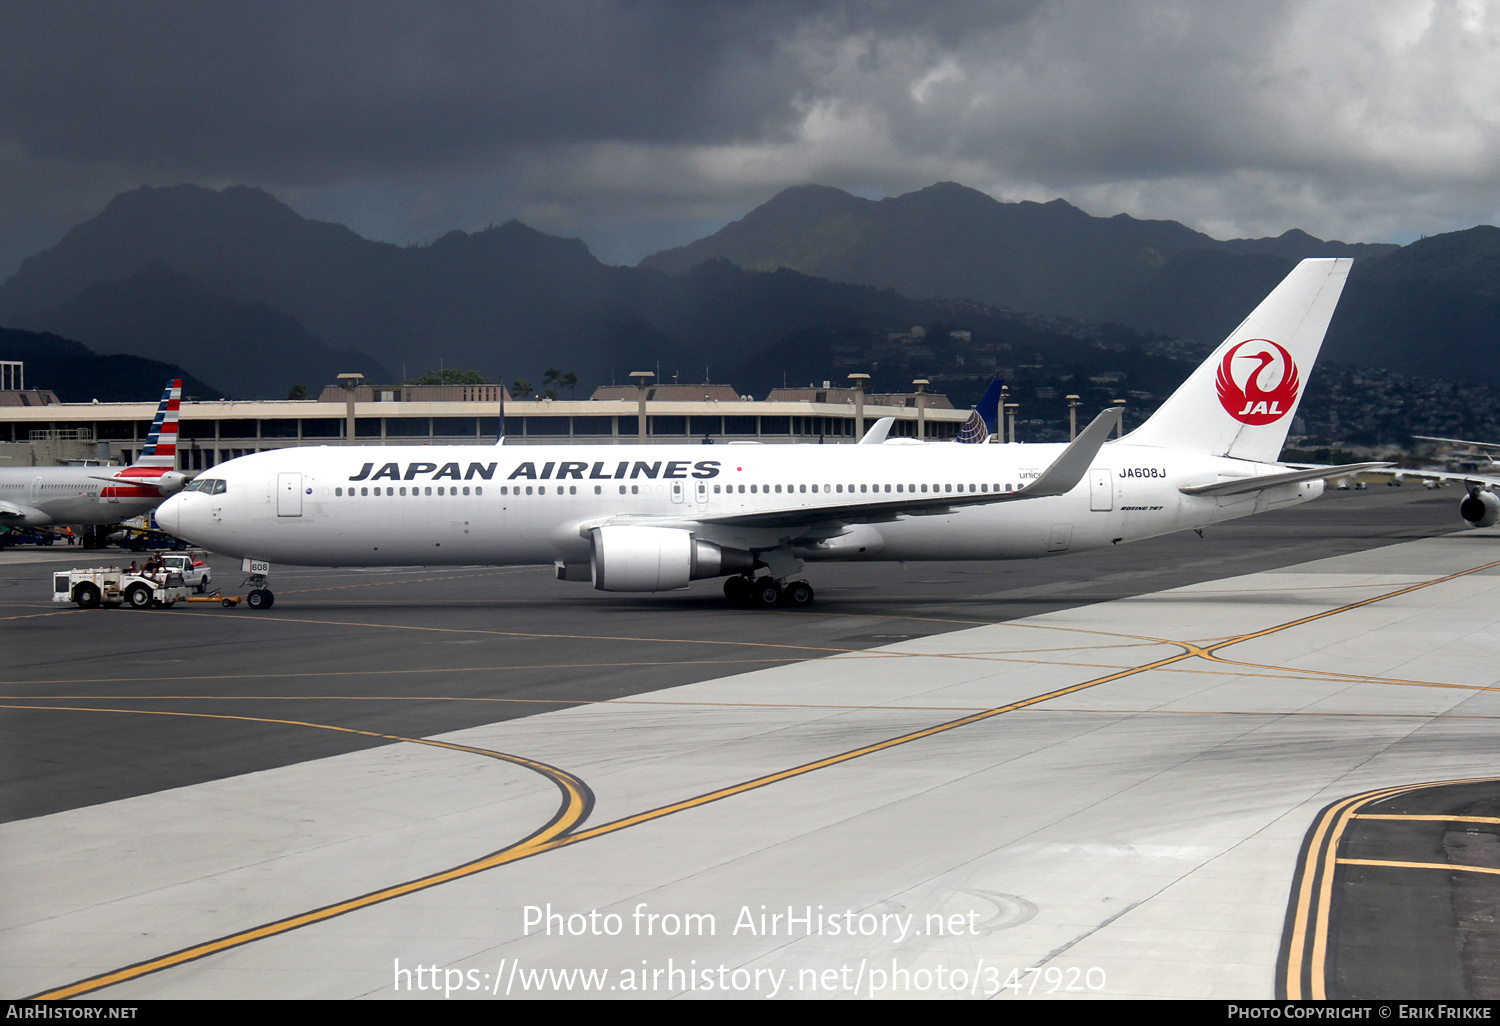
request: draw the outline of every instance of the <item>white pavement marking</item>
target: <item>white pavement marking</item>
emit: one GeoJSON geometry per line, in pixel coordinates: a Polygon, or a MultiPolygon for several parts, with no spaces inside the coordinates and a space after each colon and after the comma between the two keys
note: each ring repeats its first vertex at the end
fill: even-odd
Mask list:
{"type": "MultiPolygon", "coordinates": [[[[1218,654],[1262,667],[1187,659],[490,870],[96,992],[97,998],[393,996],[429,997],[453,987],[453,996],[603,994],[979,996],[1017,975],[1022,992],[1106,996],[1269,998],[1296,851],[1315,811],[1334,797],[1383,785],[1494,774],[1500,695],[1495,668],[1500,576],[1491,570],[1241,643],[1218,654]],[[713,935],[683,935],[687,914],[712,915],[713,935]],[[526,908],[563,916],[527,929],[526,908]]],[[[513,842],[547,821],[560,801],[554,784],[521,768],[455,752],[396,745],[0,826],[0,993],[18,997],[450,866],[513,842]]],[[[1246,634],[1500,558],[1498,539],[1479,531],[896,644],[458,732],[443,739],[533,758],[578,774],[598,797],[588,827],[1181,652],[1179,645],[1246,634]]]]}

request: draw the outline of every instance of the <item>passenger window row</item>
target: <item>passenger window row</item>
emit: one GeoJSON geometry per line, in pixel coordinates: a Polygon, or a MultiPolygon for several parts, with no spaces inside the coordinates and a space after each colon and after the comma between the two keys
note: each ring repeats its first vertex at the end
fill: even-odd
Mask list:
{"type": "MultiPolygon", "coordinates": [[[[1009,493],[1013,491],[1012,483],[1001,484],[888,484],[851,484],[821,485],[821,494],[941,494],[960,493],[1009,493]]],[[[713,489],[714,494],[756,494],[820,494],[820,485],[716,485],[713,489]]],[[[201,480],[190,483],[188,488],[222,494],[226,482],[201,480]]],[[[408,488],[404,486],[376,486],[373,490],[374,496],[407,496],[408,488]]],[[[470,488],[436,486],[436,495],[470,495],[470,488]]],[[[547,486],[526,485],[524,495],[547,495],[547,486]]],[[[435,494],[432,486],[412,486],[409,493],[414,496],[435,494]]],[[[500,495],[523,495],[522,486],[499,486],[500,495]]],[[[578,495],[577,486],[553,486],[556,495],[578,495]]],[[[640,486],[620,484],[619,495],[640,495],[640,486]]],[[[357,494],[364,497],[371,494],[371,488],[360,487],[357,494]]],[[[335,487],[335,496],[343,497],[345,491],[343,487],[335,487]]],[[[474,487],[473,495],[484,495],[483,487],[474,487]]],[[[602,487],[595,485],[593,494],[602,495],[602,487]]],[[[347,491],[350,497],[356,496],[356,489],[351,486],[347,491]]]]}
{"type": "MultiPolygon", "coordinates": [[[[969,484],[882,484],[851,484],[821,485],[823,494],[860,494],[881,493],[908,494],[943,494],[956,492],[983,493],[1010,493],[1013,489],[1009,482],[1003,488],[999,483],[969,484]]],[[[753,485],[714,485],[714,494],[720,494],[722,490],[730,494],[746,494],[747,488],[750,494],[766,494],[819,493],[820,485],[791,485],[759,486],[753,485]]]]}
{"type": "MultiPolygon", "coordinates": [[[[409,493],[406,487],[386,486],[383,491],[379,485],[372,490],[375,496],[385,495],[390,496],[405,496],[409,493]]],[[[457,485],[451,487],[437,486],[435,494],[458,496],[461,490],[457,485]]],[[[434,494],[433,487],[427,485],[424,489],[413,485],[409,492],[413,496],[434,494]]],[[[368,497],[371,493],[371,488],[361,487],[358,491],[358,495],[368,497]]],[[[344,493],[343,487],[335,487],[335,495],[341,497],[344,493]]],[[[348,490],[348,496],[352,497],[356,496],[356,489],[351,486],[348,490]]],[[[473,491],[477,495],[483,495],[483,487],[475,487],[473,491]]],[[[462,495],[470,495],[470,488],[466,486],[462,488],[462,495]]]]}

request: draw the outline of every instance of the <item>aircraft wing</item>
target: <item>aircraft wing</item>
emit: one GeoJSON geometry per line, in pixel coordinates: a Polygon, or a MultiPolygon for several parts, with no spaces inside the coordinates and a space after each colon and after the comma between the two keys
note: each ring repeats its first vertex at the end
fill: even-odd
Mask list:
{"type": "Polygon", "coordinates": [[[1398,480],[1409,477],[1425,480],[1448,481],[1460,482],[1470,488],[1478,487],[1500,489],[1500,477],[1490,475],[1421,469],[1415,470],[1403,469],[1384,471],[1398,480]]]}
{"type": "Polygon", "coordinates": [[[1493,452],[1500,452],[1500,443],[1493,443],[1459,439],[1429,436],[1412,436],[1414,440],[1469,446],[1479,450],[1489,450],[1493,452]]]}
{"type": "Polygon", "coordinates": [[[1063,495],[1070,491],[1083,480],[1103,444],[1122,416],[1121,409],[1111,408],[1100,413],[1039,477],[1026,486],[1013,492],[913,495],[881,501],[840,503],[696,518],[698,523],[747,528],[791,528],[833,523],[845,524],[891,522],[903,516],[947,514],[960,507],[992,504],[1063,495]]]}
{"type": "Polygon", "coordinates": [[[51,523],[51,517],[39,509],[21,504],[0,500],[0,522],[7,523],[45,524],[51,523]]]}
{"type": "Polygon", "coordinates": [[[1388,462],[1371,462],[1334,466],[1314,467],[1273,474],[1235,478],[1202,484],[1183,486],[1178,490],[1184,494],[1198,496],[1223,496],[1250,493],[1283,484],[1298,483],[1311,480],[1335,478],[1363,472],[1381,471],[1396,466],[1388,462]]]}

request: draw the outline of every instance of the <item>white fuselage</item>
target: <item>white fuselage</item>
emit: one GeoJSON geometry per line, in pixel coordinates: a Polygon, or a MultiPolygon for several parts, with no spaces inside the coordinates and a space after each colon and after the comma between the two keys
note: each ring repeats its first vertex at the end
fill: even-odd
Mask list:
{"type": "Polygon", "coordinates": [[[603,522],[686,528],[699,540],[760,553],[781,547],[802,560],[999,560],[1062,554],[1194,528],[1311,499],[1322,493],[1323,481],[1286,484],[1230,497],[1184,496],[1179,487],[1257,476],[1281,469],[1272,465],[1130,444],[1129,438],[1104,445],[1084,480],[1064,496],[1004,500],[1041,474],[1066,447],[1043,444],[736,445],[344,447],[283,449],[237,458],[203,474],[195,487],[164,502],[156,517],[165,530],[216,552],[289,564],[328,566],[589,563],[591,527],[603,522]],[[1000,501],[935,513],[899,513],[869,524],[838,519],[809,528],[811,510],[961,494],[968,497],[999,493],[1000,501]],[[787,512],[788,526],[745,526],[719,522],[732,516],[787,512]]]}
{"type": "Polygon", "coordinates": [[[116,523],[148,512],[162,502],[162,493],[151,485],[117,484],[98,479],[120,473],[119,466],[87,466],[0,468],[0,510],[20,510],[0,517],[0,523],[36,525],[54,524],[102,525],[116,523]]]}

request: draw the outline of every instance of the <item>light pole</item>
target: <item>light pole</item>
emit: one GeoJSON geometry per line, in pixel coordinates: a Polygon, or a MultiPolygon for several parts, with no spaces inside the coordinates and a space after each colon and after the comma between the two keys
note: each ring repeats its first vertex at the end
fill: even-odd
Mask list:
{"type": "Polygon", "coordinates": [[[654,372],[646,371],[630,372],[629,377],[636,380],[638,407],[638,444],[647,444],[647,423],[646,402],[647,390],[651,379],[655,376],[654,372]]]}
{"type": "Polygon", "coordinates": [[[1122,399],[1117,399],[1111,404],[1121,408],[1121,416],[1117,426],[1117,438],[1123,438],[1124,430],[1124,416],[1123,418],[1124,409],[1127,405],[1127,401],[1122,399]]]}
{"type": "Polygon", "coordinates": [[[914,379],[913,383],[918,389],[915,397],[917,412],[917,438],[925,441],[925,414],[926,390],[930,383],[929,379],[914,379]]]}
{"type": "Polygon", "coordinates": [[[865,387],[870,378],[870,374],[862,373],[854,373],[847,375],[855,391],[856,423],[856,442],[865,435],[864,416],[864,409],[865,387]]]}
{"type": "Polygon", "coordinates": [[[1068,403],[1070,430],[1070,441],[1076,440],[1077,434],[1077,428],[1076,424],[1077,414],[1077,409],[1081,404],[1079,395],[1074,394],[1070,394],[1065,397],[1068,403]]]}
{"type": "Polygon", "coordinates": [[[346,394],[346,412],[345,445],[356,445],[355,428],[355,402],[356,390],[365,376],[360,373],[342,373],[337,376],[337,380],[344,389],[346,394]]]}

